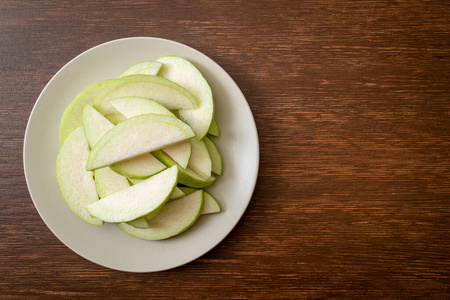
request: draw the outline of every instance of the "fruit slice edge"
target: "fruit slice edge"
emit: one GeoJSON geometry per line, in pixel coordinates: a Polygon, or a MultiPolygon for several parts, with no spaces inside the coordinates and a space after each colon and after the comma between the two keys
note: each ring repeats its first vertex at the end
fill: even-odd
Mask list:
{"type": "Polygon", "coordinates": [[[173,167],[159,173],[128,188],[115,193],[109,196],[87,206],[86,208],[92,216],[104,221],[116,223],[121,222],[126,222],[134,220],[146,215],[159,208],[168,200],[176,185],[177,175],[177,168],[173,167]]]}
{"type": "Polygon", "coordinates": [[[101,225],[104,223],[100,220],[92,217],[85,209],[87,205],[98,202],[98,197],[92,171],[85,171],[85,166],[89,151],[89,147],[82,127],[80,126],[69,134],[69,135],[64,141],[57,155],[56,162],[56,178],[62,197],[70,209],[79,217],[86,222],[93,225],[101,225]]]}
{"type": "Polygon", "coordinates": [[[148,221],[149,228],[143,229],[136,228],[125,223],[118,224],[119,228],[128,234],[146,240],[160,240],[170,238],[183,232],[192,226],[196,222],[200,215],[203,208],[203,194],[201,190],[194,193],[166,204],[160,212],[155,217],[148,221]]]}
{"type": "Polygon", "coordinates": [[[106,133],[98,142],[90,152],[86,166],[86,170],[93,170],[113,164],[120,161],[139,156],[139,155],[179,143],[192,138],[194,134],[189,126],[178,119],[174,117],[152,114],[145,114],[127,120],[120,123],[106,133]]]}

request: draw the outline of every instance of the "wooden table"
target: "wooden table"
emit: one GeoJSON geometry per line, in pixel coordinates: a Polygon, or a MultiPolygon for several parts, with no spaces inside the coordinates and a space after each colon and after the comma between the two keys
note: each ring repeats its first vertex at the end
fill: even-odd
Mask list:
{"type": "Polygon", "coordinates": [[[1,106],[0,299],[104,298],[214,298],[401,298],[448,299],[450,295],[450,158],[450,7],[447,1],[380,0],[362,1],[139,1],[5,1],[0,1],[0,96],[1,106]],[[39,94],[51,77],[66,63],[81,52],[106,41],[131,36],[152,36],[174,40],[191,46],[211,57],[233,77],[244,93],[254,114],[259,134],[261,155],[259,177],[254,195],[241,221],[224,241],[202,257],[182,267],[158,273],[136,274],[110,270],[87,261],[71,251],[53,235],[40,218],[29,195],[23,174],[22,149],[27,119],[39,94]]]}

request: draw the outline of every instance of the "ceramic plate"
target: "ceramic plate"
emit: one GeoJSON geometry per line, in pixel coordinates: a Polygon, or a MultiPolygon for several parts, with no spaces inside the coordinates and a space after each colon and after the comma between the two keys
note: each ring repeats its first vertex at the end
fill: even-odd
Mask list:
{"type": "Polygon", "coordinates": [[[237,85],[227,73],[211,59],[194,49],[176,42],[157,38],[138,37],[110,41],[88,50],[75,58],[63,67],[49,82],[43,90],[36,102],[29,119],[24,142],[24,167],[28,188],[35,206],[43,220],[53,233],[68,247],[81,256],[95,263],[113,269],[132,272],[155,272],[177,267],[196,259],[213,248],[227,236],[242,216],[251,198],[256,182],[259,163],[259,147],[256,126],[247,101],[237,85]],[[222,156],[223,164],[223,173],[208,190],[219,202],[223,210],[221,213],[201,216],[195,225],[180,235],[163,241],[145,241],[125,234],[114,224],[95,226],[85,223],[70,211],[61,196],[55,177],[55,159],[60,146],[58,134],[61,117],[66,107],[78,93],[88,86],[101,80],[115,78],[131,65],[141,61],[153,60],[166,55],[178,55],[191,61],[203,74],[211,86],[215,100],[216,116],[221,132],[221,137],[214,140],[222,156]]]}

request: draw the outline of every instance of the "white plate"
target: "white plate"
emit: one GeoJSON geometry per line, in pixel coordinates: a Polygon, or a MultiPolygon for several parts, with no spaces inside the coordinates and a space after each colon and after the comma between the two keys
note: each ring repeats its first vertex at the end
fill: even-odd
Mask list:
{"type": "Polygon", "coordinates": [[[132,272],[152,272],[165,270],[185,264],[199,257],[209,251],[225,238],[241,218],[248,205],[255,187],[259,164],[259,146],[257,132],[253,116],[244,96],[232,78],[217,64],[211,59],[194,49],[179,43],[157,38],[137,37],[111,41],[95,47],[81,54],[68,63],[51,79],[38,98],[29,119],[24,142],[24,167],[28,188],[34,204],[43,220],[53,233],[68,247],[81,256],[95,263],[113,269],[132,272]],[[115,78],[130,66],[140,61],[153,60],[166,55],[177,55],[188,59],[200,70],[211,85],[216,105],[216,118],[221,130],[220,138],[214,139],[222,156],[223,162],[223,173],[208,190],[220,202],[223,212],[217,214],[201,216],[195,225],[181,235],[162,241],[144,241],[128,235],[123,232],[114,224],[95,226],[85,223],[72,213],[63,200],[58,188],[55,176],[55,161],[59,146],[58,130],[63,111],[75,96],[86,87],[100,80],[115,78]]]}

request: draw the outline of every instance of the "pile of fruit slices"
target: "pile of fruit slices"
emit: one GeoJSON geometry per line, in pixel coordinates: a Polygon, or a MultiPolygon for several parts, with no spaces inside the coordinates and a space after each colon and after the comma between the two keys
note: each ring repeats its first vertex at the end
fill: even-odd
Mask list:
{"type": "Polygon", "coordinates": [[[204,188],[210,186],[222,172],[221,158],[215,144],[208,136],[219,137],[219,129],[214,117],[214,103],[210,86],[197,68],[186,59],[176,56],[164,56],[155,61],[142,62],[132,66],[115,79],[101,81],[90,86],[76,96],[64,112],[60,126],[60,140],[61,146],[56,159],[56,177],[62,196],[69,207],[79,218],[92,225],[101,225],[105,222],[117,223],[124,232],[139,238],[149,240],[161,240],[177,235],[192,226],[201,215],[220,212],[220,205],[204,188]]]}

